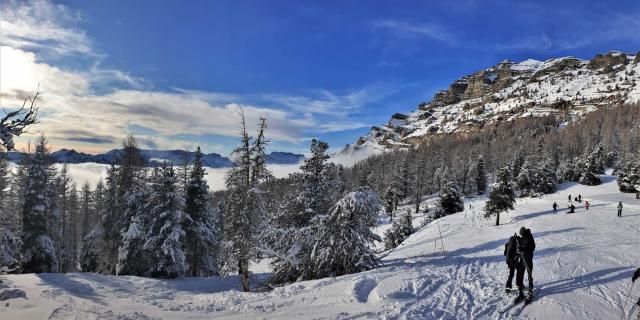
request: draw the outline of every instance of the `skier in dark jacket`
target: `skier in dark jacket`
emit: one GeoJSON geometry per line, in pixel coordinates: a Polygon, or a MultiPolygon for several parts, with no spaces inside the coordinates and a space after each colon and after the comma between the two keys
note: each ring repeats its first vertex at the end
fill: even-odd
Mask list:
{"type": "Polygon", "coordinates": [[[622,216],[622,212],[623,206],[621,202],[621,200],[617,206],[618,211],[617,216],[620,217],[622,216]]]}
{"type": "MultiPolygon", "coordinates": [[[[515,233],[505,245],[504,255],[506,258],[506,263],[509,270],[508,278],[506,284],[505,290],[508,294],[512,289],[512,282],[516,269],[524,269],[524,266],[517,252],[517,247],[518,237],[515,233]]],[[[516,283],[517,287],[519,285],[517,281],[516,283]]]]}
{"type": "Polygon", "coordinates": [[[553,205],[553,212],[556,213],[557,213],[557,208],[558,206],[556,202],[554,202],[553,205]]]}
{"type": "Polygon", "coordinates": [[[524,265],[527,272],[529,285],[529,295],[531,295],[534,287],[532,274],[533,268],[533,256],[535,249],[535,241],[531,232],[531,230],[524,227],[522,227],[519,231],[520,236],[518,249],[521,253],[524,260],[524,265]]]}

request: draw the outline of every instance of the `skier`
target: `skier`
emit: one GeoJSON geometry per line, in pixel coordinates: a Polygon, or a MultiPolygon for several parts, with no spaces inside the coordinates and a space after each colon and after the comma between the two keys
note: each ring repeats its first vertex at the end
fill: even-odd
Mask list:
{"type": "Polygon", "coordinates": [[[575,213],[575,207],[573,203],[571,203],[569,207],[569,213],[575,213]]]}
{"type": "MultiPolygon", "coordinates": [[[[528,277],[529,288],[528,293],[528,299],[532,299],[534,285],[533,282],[532,269],[533,271],[533,256],[535,249],[535,241],[531,232],[531,230],[524,227],[520,228],[519,232],[521,239],[518,240],[519,247],[518,248],[521,254],[528,277]]],[[[518,295],[523,296],[522,290],[518,295]]],[[[524,275],[522,273],[522,278],[524,275]]],[[[522,280],[519,281],[522,283],[522,280]]]]}
{"type": "Polygon", "coordinates": [[[580,193],[578,196],[578,202],[581,202],[582,201],[582,197],[580,193]]]}
{"type": "MultiPolygon", "coordinates": [[[[523,267],[521,260],[517,252],[517,242],[518,237],[515,233],[514,235],[510,237],[509,241],[505,244],[504,255],[506,258],[506,262],[509,272],[508,277],[505,288],[505,292],[508,293],[512,290],[512,282],[514,275],[515,269],[523,267]]],[[[516,284],[518,287],[518,283],[516,280],[516,284]]]]}
{"type": "Polygon", "coordinates": [[[557,213],[557,208],[558,206],[556,202],[554,202],[553,205],[553,210],[554,214],[557,213]]]}
{"type": "Polygon", "coordinates": [[[588,201],[586,199],[585,201],[585,209],[588,210],[589,210],[589,205],[590,205],[588,201]]]}
{"type": "Polygon", "coordinates": [[[620,217],[622,216],[622,212],[623,206],[621,202],[622,201],[620,201],[617,207],[618,211],[618,212],[617,216],[620,217]]]}
{"type": "Polygon", "coordinates": [[[572,198],[571,199],[571,194],[569,194],[568,197],[568,201],[571,202],[572,198]]]}

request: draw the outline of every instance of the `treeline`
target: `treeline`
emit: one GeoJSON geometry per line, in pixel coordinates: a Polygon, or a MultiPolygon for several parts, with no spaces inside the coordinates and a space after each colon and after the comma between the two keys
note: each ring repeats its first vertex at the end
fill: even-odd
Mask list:
{"type": "Polygon", "coordinates": [[[467,196],[484,193],[487,179],[497,181],[495,174],[499,168],[509,166],[508,180],[512,183],[518,196],[534,196],[554,192],[557,184],[566,180],[591,185],[599,184],[598,174],[604,173],[604,167],[616,168],[615,173],[620,176],[621,192],[634,192],[640,190],[640,155],[640,107],[636,103],[611,107],[602,107],[575,120],[555,115],[533,118],[522,118],[500,123],[472,134],[448,134],[429,137],[421,144],[409,150],[398,150],[370,157],[345,170],[346,183],[351,188],[361,185],[370,185],[385,201],[387,211],[392,215],[399,201],[409,201],[415,205],[414,211],[421,211],[420,204],[424,196],[440,192],[444,185],[451,184],[460,193],[467,196]]]}
{"type": "Polygon", "coordinates": [[[4,272],[62,272],[83,271],[107,274],[155,277],[200,276],[239,274],[245,291],[251,290],[249,262],[269,257],[275,270],[271,283],[278,284],[340,275],[371,269],[379,263],[372,242],[382,240],[371,231],[382,208],[378,195],[366,186],[350,189],[346,187],[343,167],[329,162],[328,144],[314,139],[311,143],[311,155],[296,173],[285,179],[274,179],[266,166],[266,120],[261,121],[255,137],[248,134],[243,118],[240,143],[231,156],[236,164],[226,175],[226,191],[213,194],[208,191],[199,147],[193,164],[177,168],[168,163],[152,168],[146,167],[133,135],[124,139],[122,156],[106,171],[106,177],[92,189],[86,183],[78,191],[64,166],[60,171],[52,163],[45,138],[41,137],[32,151],[11,173],[6,158],[0,162],[0,184],[3,219],[0,225],[1,265],[4,272]]]}

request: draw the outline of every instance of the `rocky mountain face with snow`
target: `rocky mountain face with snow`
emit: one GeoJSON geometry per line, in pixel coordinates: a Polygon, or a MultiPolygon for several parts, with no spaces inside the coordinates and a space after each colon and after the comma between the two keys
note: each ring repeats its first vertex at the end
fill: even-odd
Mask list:
{"type": "Polygon", "coordinates": [[[517,63],[506,60],[494,66],[457,79],[445,90],[438,91],[429,102],[420,104],[415,111],[408,114],[395,113],[386,124],[372,127],[370,132],[361,138],[353,145],[348,145],[343,151],[344,153],[361,149],[383,150],[407,147],[421,142],[431,136],[446,133],[469,134],[503,121],[510,121],[517,118],[556,115],[567,121],[578,118],[585,113],[595,110],[600,107],[612,106],[622,103],[634,103],[640,101],[640,52],[636,55],[617,52],[611,52],[604,54],[600,54],[590,60],[583,60],[573,57],[556,58],[545,61],[527,60],[517,63]]]}
{"type": "MultiPolygon", "coordinates": [[[[114,149],[104,153],[95,155],[84,153],[71,149],[62,149],[51,153],[52,160],[56,163],[70,163],[74,164],[83,163],[94,163],[107,164],[116,163],[122,153],[122,149],[114,149]]],[[[194,161],[195,157],[195,152],[182,150],[143,150],[139,151],[150,167],[156,165],[164,161],[168,161],[176,165],[182,164],[185,160],[190,163],[194,161]]],[[[267,157],[267,164],[296,164],[304,159],[304,155],[285,152],[271,152],[267,157]]],[[[215,153],[208,154],[204,154],[202,159],[205,167],[218,168],[233,167],[233,162],[228,158],[215,153]]],[[[19,162],[24,153],[18,152],[8,152],[8,159],[13,162],[19,162]]]]}

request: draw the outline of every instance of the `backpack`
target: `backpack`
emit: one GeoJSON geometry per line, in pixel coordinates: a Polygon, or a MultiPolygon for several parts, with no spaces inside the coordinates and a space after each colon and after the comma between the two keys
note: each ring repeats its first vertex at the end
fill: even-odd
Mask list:
{"type": "Polygon", "coordinates": [[[510,237],[509,241],[505,244],[504,255],[506,258],[506,262],[508,266],[515,266],[515,265],[519,260],[519,256],[517,252],[518,251],[517,244],[517,237],[518,236],[514,235],[510,237]]]}

